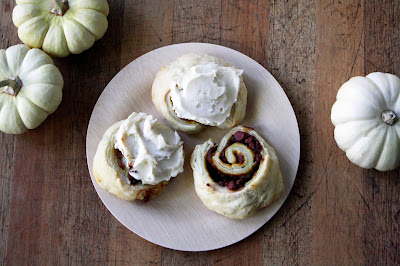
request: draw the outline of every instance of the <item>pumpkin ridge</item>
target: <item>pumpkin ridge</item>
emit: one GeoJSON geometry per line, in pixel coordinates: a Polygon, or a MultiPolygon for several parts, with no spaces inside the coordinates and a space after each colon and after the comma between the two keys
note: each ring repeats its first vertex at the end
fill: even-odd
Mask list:
{"type": "Polygon", "coordinates": [[[64,33],[67,43],[68,48],[72,54],[79,54],[87,50],[93,46],[95,41],[96,41],[96,37],[82,25],[76,21],[72,19],[68,19],[72,24],[73,22],[75,27],[72,31],[71,29],[69,34],[66,34],[65,28],[67,23],[63,23],[62,26],[64,30],[64,33]],[[82,42],[78,42],[79,45],[77,45],[79,49],[74,48],[70,46],[78,43],[73,43],[72,44],[73,40],[77,39],[76,36],[68,36],[73,32],[73,31],[82,33],[83,36],[87,36],[90,34],[91,35],[94,41],[90,41],[89,46],[87,42],[89,40],[80,37],[81,41],[82,42]],[[84,30],[79,29],[79,25],[80,27],[81,25],[82,29],[86,30],[88,34],[85,34],[84,30]],[[69,39],[69,37],[73,37],[75,37],[76,38],[69,39]]]}
{"type": "MultiPolygon", "coordinates": [[[[24,99],[36,108],[39,109],[44,112],[48,114],[47,115],[51,114],[46,110],[36,104],[23,94],[18,96],[20,97],[18,98],[22,98],[24,99]]],[[[16,104],[18,110],[19,112],[19,108],[18,106],[20,105],[16,104]]]]}
{"type": "MultiPolygon", "coordinates": [[[[384,110],[389,108],[389,104],[386,99],[386,98],[381,90],[380,86],[373,81],[372,79],[367,76],[365,78],[367,79],[374,84],[377,89],[378,89],[379,93],[383,99],[385,103],[386,107],[386,109],[385,107],[383,111],[382,109],[381,112],[384,111],[384,110]]],[[[387,79],[386,75],[385,78],[387,79]]]]}
{"type": "Polygon", "coordinates": [[[40,48],[37,49],[42,49],[43,44],[46,37],[50,29],[51,25],[51,23],[55,23],[53,21],[55,16],[51,16],[51,14],[49,13],[47,13],[43,15],[43,19],[46,21],[47,25],[47,29],[40,48]]]}
{"type": "Polygon", "coordinates": [[[396,102],[399,98],[400,80],[400,78],[395,75],[388,73],[383,73],[380,72],[376,73],[371,73],[368,75],[370,79],[374,79],[379,80],[381,84],[380,88],[384,88],[386,93],[388,96],[388,100],[387,107],[390,109],[394,108],[396,102]]]}
{"type": "Polygon", "coordinates": [[[31,45],[31,42],[27,42],[23,41],[21,37],[20,37],[19,37],[23,43],[25,43],[29,46],[33,48],[41,48],[45,39],[46,36],[50,27],[50,26],[47,19],[46,20],[45,16],[37,16],[30,19],[29,19],[19,27],[18,28],[18,35],[20,36],[20,34],[19,32],[21,28],[23,28],[24,25],[30,21],[34,19],[39,18],[38,20],[42,19],[43,20],[46,22],[46,29],[42,39],[39,43],[39,47],[35,46],[36,45],[31,45]]]}
{"type": "Polygon", "coordinates": [[[357,108],[363,110],[363,112],[357,111],[354,110],[355,105],[349,102],[336,101],[332,107],[331,112],[331,120],[334,125],[342,124],[348,122],[358,120],[364,120],[377,119],[382,113],[374,109],[370,111],[369,105],[367,109],[365,105],[356,106],[357,108]],[[346,110],[346,112],[340,111],[341,110],[346,110]]]}
{"type": "MultiPolygon", "coordinates": [[[[16,106],[16,98],[14,97],[5,97],[2,99],[6,98],[7,101],[6,104],[3,104],[3,108],[0,111],[0,125],[3,125],[2,121],[4,113],[3,109],[7,110],[8,108],[12,108],[12,111],[15,115],[15,121],[18,127],[18,128],[22,128],[24,129],[20,131],[19,130],[17,134],[26,132],[28,129],[24,123],[22,119],[16,106]]],[[[9,131],[5,131],[4,129],[0,129],[2,131],[9,134],[16,134],[16,133],[9,131]]]]}
{"type": "Polygon", "coordinates": [[[62,87],[64,85],[62,75],[58,68],[55,65],[51,64],[46,64],[30,72],[28,76],[27,74],[24,78],[23,82],[25,82],[25,85],[40,84],[46,84],[58,86],[62,87]],[[45,83],[43,80],[35,80],[34,77],[32,82],[32,76],[35,77],[39,74],[33,75],[32,73],[36,72],[36,71],[40,73],[39,69],[47,67],[51,68],[51,69],[47,71],[54,71],[53,74],[53,76],[58,76],[62,82],[60,86],[59,82],[58,84],[56,79],[51,81],[47,81],[46,79],[45,83]]]}
{"type": "MultiPolygon", "coordinates": [[[[367,105],[368,104],[368,105],[370,109],[374,109],[377,113],[380,113],[384,110],[378,109],[378,106],[375,106],[370,103],[363,103],[365,102],[359,101],[358,100],[357,104],[367,105]]],[[[355,103],[354,99],[342,99],[344,98],[337,100],[337,102],[348,103],[346,104],[354,105],[355,103]]]]}
{"type": "Polygon", "coordinates": [[[19,76],[22,80],[25,75],[25,73],[29,73],[40,67],[44,65],[51,64],[55,65],[53,60],[52,60],[50,56],[49,56],[41,50],[36,48],[31,48],[25,56],[21,64],[19,76]],[[29,58],[31,57],[39,57],[40,55],[41,59],[42,60],[35,60],[33,65],[31,60],[31,62],[26,61],[29,60],[27,59],[34,60],[34,58],[29,58]],[[26,64],[30,64],[32,66],[27,67],[26,66],[25,68],[26,64]],[[44,54],[45,56],[41,55],[44,54]],[[48,62],[45,61],[47,60],[48,62]]]}
{"type": "MultiPolygon", "coordinates": [[[[377,106],[386,105],[385,100],[381,92],[376,89],[376,84],[372,83],[369,79],[365,79],[364,77],[353,77],[339,88],[336,98],[337,102],[343,99],[348,99],[352,101],[359,102],[365,100],[367,105],[369,105],[372,103],[377,106]],[[360,93],[363,97],[358,97],[360,93]]],[[[381,111],[383,110],[378,109],[381,111]]]]}
{"type": "Polygon", "coordinates": [[[378,126],[379,126],[379,122],[375,119],[371,119],[369,120],[364,120],[348,121],[348,122],[336,125],[334,131],[334,136],[336,141],[338,145],[342,150],[346,150],[351,149],[354,144],[360,139],[364,136],[367,136],[372,130],[378,126]],[[361,123],[368,122],[372,122],[370,123],[372,124],[367,127],[368,129],[363,132],[360,130],[356,132],[360,132],[350,141],[346,140],[347,141],[344,141],[337,139],[337,135],[344,130],[349,130],[349,125],[350,127],[352,123],[361,128],[365,125],[360,125],[360,121],[361,123]],[[354,143],[348,147],[347,148],[348,143],[354,143]]]}
{"type": "MultiPolygon", "coordinates": [[[[103,32],[102,37],[101,35],[98,39],[97,35],[75,18],[74,15],[70,15],[72,14],[70,13],[68,13],[68,16],[66,18],[74,21],[80,25],[84,28],[90,33],[94,36],[96,41],[102,38],[107,30],[108,28],[108,21],[106,16],[102,13],[94,9],[84,8],[78,10],[89,10],[99,13],[96,15],[101,15],[105,16],[106,21],[107,23],[107,27],[105,32],[103,32]]],[[[75,12],[74,12],[71,13],[73,14],[75,14],[75,12]]]]}
{"type": "Polygon", "coordinates": [[[384,135],[383,140],[379,149],[378,148],[379,152],[378,153],[380,154],[377,161],[373,164],[375,165],[374,168],[376,167],[376,166],[379,162],[383,154],[382,154],[386,143],[387,141],[388,135],[388,131],[391,130],[387,127],[384,128],[386,128],[385,133],[385,137],[384,135]]]}
{"type": "MultiPolygon", "coordinates": [[[[376,121],[376,118],[372,118],[368,119],[361,119],[353,120],[342,123],[338,123],[337,125],[346,125],[346,124],[355,122],[357,121],[362,122],[366,121],[364,122],[369,121],[376,121]]],[[[379,122],[376,122],[376,124],[379,124],[379,122]]]]}
{"type": "Polygon", "coordinates": [[[384,125],[382,124],[379,125],[379,124],[375,127],[374,127],[370,130],[369,130],[367,134],[364,134],[364,136],[360,138],[356,141],[355,141],[351,147],[346,150],[348,150],[352,149],[357,143],[358,145],[358,141],[359,143],[363,138],[370,137],[369,135],[375,130],[380,130],[378,129],[384,125]]]}
{"type": "MultiPolygon", "coordinates": [[[[359,148],[361,142],[362,143],[367,138],[371,139],[372,138],[371,133],[375,134],[374,142],[376,142],[376,137],[379,137],[379,130],[384,126],[383,124],[372,129],[368,134],[361,138],[353,144],[350,148],[345,151],[347,156],[349,160],[356,164],[361,166],[363,168],[370,169],[375,167],[379,157],[377,158],[372,157],[373,160],[368,164],[367,165],[365,164],[369,161],[366,160],[369,159],[369,155],[378,153],[377,150],[382,150],[383,141],[386,137],[386,134],[385,136],[381,138],[381,143],[378,144],[380,145],[375,146],[376,150],[373,150],[371,146],[368,146],[364,151],[363,155],[359,158],[355,158],[354,156],[355,152],[354,150],[356,150],[356,154],[359,154],[360,151],[356,148],[359,148]]],[[[387,130],[386,126],[385,129],[385,135],[387,131],[387,130]]],[[[371,145],[371,142],[366,144],[371,145]]]]}
{"type": "Polygon", "coordinates": [[[81,23],[77,20],[71,15],[70,14],[67,18],[67,19],[72,20],[81,26],[85,29],[91,34],[95,37],[96,40],[97,38],[93,32],[91,31],[81,23]]]}
{"type": "Polygon", "coordinates": [[[396,123],[394,126],[395,132],[397,133],[397,137],[398,137],[400,143],[400,125],[396,123]]]}
{"type": "MultiPolygon", "coordinates": [[[[388,129],[387,133],[381,154],[379,159],[375,168],[378,170],[381,169],[384,169],[388,167],[387,164],[385,164],[387,160],[385,160],[385,158],[388,154],[387,155],[388,151],[385,149],[387,141],[388,142],[391,142],[391,137],[392,139],[394,134],[396,136],[393,138],[397,138],[397,144],[400,143],[400,140],[396,131],[393,127],[389,127],[386,129],[388,129]],[[384,167],[382,168],[382,164],[386,167],[384,167]],[[393,131],[391,135],[390,132],[390,131],[393,131]],[[381,158],[382,158],[382,162],[381,163],[381,158]],[[386,156],[384,157],[381,156],[386,156]]],[[[393,170],[398,167],[399,163],[399,152],[398,150],[395,152],[397,156],[395,156],[396,158],[394,168],[393,165],[389,165],[392,166],[388,168],[391,170],[393,170]]],[[[393,160],[393,157],[391,153],[390,155],[392,160],[393,160]]],[[[393,162],[394,161],[388,160],[389,162],[393,162]]],[[[388,145],[394,145],[392,144],[388,143],[390,144],[388,145]]]]}
{"type": "Polygon", "coordinates": [[[0,53],[2,53],[2,55],[0,55],[0,64],[1,64],[5,67],[2,67],[2,71],[3,70],[8,73],[4,73],[5,78],[9,78],[11,75],[9,66],[7,61],[6,50],[2,49],[1,48],[0,53]],[[5,60],[2,60],[3,59],[5,60]]]}
{"type": "MultiPolygon", "coordinates": [[[[42,46],[43,50],[50,55],[53,55],[58,53],[60,57],[63,56],[67,56],[71,53],[68,47],[68,44],[65,37],[65,32],[63,26],[63,21],[58,21],[58,24],[53,21],[52,21],[44,40],[42,46]],[[48,47],[49,43],[53,44],[54,41],[51,41],[51,39],[47,40],[47,38],[51,38],[51,37],[55,38],[53,37],[56,36],[59,43],[58,47],[63,47],[64,41],[66,50],[69,53],[63,54],[58,51],[53,49],[48,49],[53,46],[48,47]],[[60,35],[58,37],[57,34],[59,31],[60,35]]],[[[58,19],[60,19],[60,17],[58,16],[54,16],[53,20],[58,19]]],[[[61,19],[64,19],[62,16],[61,19]]]]}
{"type": "Polygon", "coordinates": [[[23,61],[30,49],[26,46],[22,44],[20,44],[11,47],[7,49],[5,54],[9,71],[9,74],[13,77],[18,76],[20,71],[19,71],[22,65],[23,61]],[[17,54],[19,58],[16,58],[15,54],[17,54]]]}
{"type": "Polygon", "coordinates": [[[29,129],[33,129],[37,127],[44,122],[49,115],[49,113],[36,105],[30,101],[30,100],[25,97],[17,97],[19,98],[15,98],[15,105],[17,109],[22,121],[27,128],[29,129]],[[26,117],[27,113],[26,109],[28,109],[28,111],[33,111],[35,115],[35,119],[28,119],[31,114],[27,116],[26,117]]]}
{"type": "MultiPolygon", "coordinates": [[[[62,90],[59,86],[51,84],[39,83],[40,84],[35,84],[26,86],[22,88],[19,94],[28,99],[34,104],[45,111],[49,114],[51,114],[57,109],[61,102],[62,98],[62,90]],[[36,100],[37,99],[31,99],[35,97],[33,96],[32,95],[32,91],[30,87],[30,86],[35,87],[43,86],[51,86],[50,90],[55,91],[59,91],[60,97],[58,98],[56,93],[51,94],[52,96],[52,101],[50,101],[55,103],[50,105],[52,106],[45,107],[46,103],[41,102],[36,100]]],[[[49,97],[49,91],[44,91],[41,87],[40,92],[41,94],[46,96],[46,98],[49,97]]]]}
{"type": "MultiPolygon", "coordinates": [[[[32,16],[24,16],[27,18],[24,20],[18,21],[14,21],[14,18],[13,21],[15,26],[18,27],[22,25],[24,23],[30,19],[35,17],[42,16],[43,14],[42,10],[35,5],[36,4],[30,4],[26,3],[24,4],[16,5],[16,8],[18,5],[20,9],[26,9],[24,8],[32,9],[36,9],[38,12],[39,13],[32,16]],[[16,23],[17,22],[19,23],[16,23]]],[[[14,12],[18,12],[14,9],[12,16],[14,17],[14,12]]],[[[33,12],[34,11],[30,12],[33,13],[33,12]]]]}
{"type": "Polygon", "coordinates": [[[3,103],[4,99],[2,98],[4,98],[4,94],[0,93],[0,115],[2,110],[2,109],[5,105],[3,103]]]}
{"type": "Polygon", "coordinates": [[[73,0],[69,0],[69,3],[70,9],[76,9],[74,10],[81,9],[90,9],[98,12],[102,14],[107,17],[109,14],[109,5],[107,1],[106,2],[106,6],[104,12],[100,9],[102,8],[98,8],[91,6],[81,7],[78,5],[77,7],[76,4],[77,2],[82,0],[75,1],[73,0]]]}
{"type": "Polygon", "coordinates": [[[393,105],[393,111],[397,113],[396,114],[400,116],[400,111],[399,105],[400,107],[400,104],[397,103],[400,103],[400,78],[399,78],[396,76],[394,77],[398,78],[398,79],[397,96],[395,101],[393,101],[393,105]],[[394,110],[395,109],[397,108],[395,107],[399,108],[399,109],[398,110],[394,110]]]}
{"type": "Polygon", "coordinates": [[[75,11],[82,10],[89,10],[94,11],[104,16],[106,16],[104,13],[96,9],[90,8],[75,8],[71,11],[77,12],[75,11]]]}

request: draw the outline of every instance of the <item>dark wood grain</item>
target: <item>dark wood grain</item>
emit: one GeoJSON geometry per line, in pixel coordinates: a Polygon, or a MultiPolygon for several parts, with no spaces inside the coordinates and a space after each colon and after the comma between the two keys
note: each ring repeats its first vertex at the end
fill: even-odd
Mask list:
{"type": "Polygon", "coordinates": [[[317,52],[316,71],[315,124],[314,153],[318,154],[314,160],[314,172],[313,179],[316,186],[312,206],[313,219],[312,260],[314,264],[364,264],[364,259],[362,254],[364,243],[362,226],[359,226],[364,214],[363,210],[362,169],[350,163],[343,152],[337,146],[333,137],[333,126],[330,120],[330,110],[336,98],[337,91],[342,84],[352,76],[363,75],[363,51],[360,47],[363,43],[363,27],[364,7],[361,1],[341,1],[319,0],[317,4],[317,52]]]}
{"type": "Polygon", "coordinates": [[[316,20],[315,16],[316,8],[315,1],[294,1],[271,1],[270,6],[268,58],[266,67],[277,79],[283,87],[293,106],[298,120],[301,140],[301,158],[297,177],[292,191],[284,205],[273,219],[274,222],[268,223],[264,228],[264,262],[272,264],[310,264],[310,251],[311,229],[312,224],[310,212],[314,187],[313,174],[313,153],[312,149],[314,118],[314,103],[315,61],[316,20]]]}
{"type": "MultiPolygon", "coordinates": [[[[375,171],[364,171],[362,176],[364,196],[363,212],[365,213],[364,218],[364,239],[365,247],[363,254],[366,264],[373,264],[378,257],[382,263],[388,265],[400,264],[400,175],[398,170],[385,173],[378,173],[375,171]]],[[[367,74],[374,71],[389,72],[394,74],[400,76],[400,1],[384,1],[370,0],[365,2],[364,23],[365,40],[363,48],[364,52],[364,73],[367,74]]]]}
{"type": "MultiPolygon", "coordinates": [[[[351,77],[377,71],[390,72],[400,76],[400,2],[396,0],[345,0],[272,0],[268,1],[220,0],[216,1],[202,0],[146,1],[110,0],[109,29],[103,39],[95,43],[94,47],[80,55],[55,60],[65,79],[63,101],[58,110],[38,128],[22,135],[13,136],[0,133],[0,264],[19,265],[27,264],[204,265],[340,264],[400,264],[400,179],[398,170],[386,173],[361,169],[350,163],[334,141],[330,113],[338,88],[351,77]],[[281,84],[293,105],[298,120],[301,137],[301,159],[296,181],[288,199],[273,219],[250,237],[231,246],[219,250],[195,253],[175,251],[157,246],[130,232],[109,213],[95,192],[87,168],[85,151],[86,131],[92,109],[105,86],[119,70],[136,58],[156,48],[180,42],[209,42],[233,48],[253,58],[270,71],[281,84]]],[[[11,21],[14,1],[0,1],[0,49],[19,43],[17,31],[11,21]]]]}
{"type": "MultiPolygon", "coordinates": [[[[14,173],[14,150],[15,136],[0,133],[0,264],[5,263],[9,240],[12,236],[10,233],[10,211],[14,173]]],[[[10,45],[19,43],[19,40],[13,24],[10,24],[11,12],[13,5],[7,1],[0,1],[0,48],[4,48],[10,46],[10,45]]]]}

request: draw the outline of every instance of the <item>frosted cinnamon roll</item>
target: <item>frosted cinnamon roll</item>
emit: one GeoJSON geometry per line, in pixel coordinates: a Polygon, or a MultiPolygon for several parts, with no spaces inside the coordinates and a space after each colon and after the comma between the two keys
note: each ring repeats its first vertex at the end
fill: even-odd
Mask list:
{"type": "Polygon", "coordinates": [[[214,126],[222,128],[231,128],[240,123],[244,119],[247,100],[247,90],[242,78],[243,70],[238,69],[229,63],[221,59],[205,54],[186,54],[161,69],[157,74],[152,87],[152,98],[155,105],[158,110],[175,129],[181,131],[188,133],[196,133],[202,130],[206,126],[214,126]]]}
{"type": "Polygon", "coordinates": [[[173,131],[152,116],[144,113],[132,113],[127,119],[116,123],[108,128],[99,144],[94,158],[93,171],[95,179],[102,188],[115,195],[125,200],[131,201],[137,199],[144,201],[150,200],[161,193],[166,187],[171,178],[176,176],[183,171],[184,159],[183,143],[178,133],[173,131]]]}
{"type": "Polygon", "coordinates": [[[227,217],[235,219],[243,219],[255,213],[256,211],[269,205],[278,199],[284,190],[283,178],[279,166],[279,162],[275,152],[261,136],[251,128],[241,126],[237,126],[224,136],[219,145],[214,144],[211,139],[201,145],[197,145],[191,157],[191,166],[193,170],[195,188],[196,192],[207,208],[227,217]]]}

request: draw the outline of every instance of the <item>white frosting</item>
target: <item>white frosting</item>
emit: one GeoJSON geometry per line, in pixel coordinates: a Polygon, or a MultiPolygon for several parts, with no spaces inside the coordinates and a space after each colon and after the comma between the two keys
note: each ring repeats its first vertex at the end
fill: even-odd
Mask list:
{"type": "Polygon", "coordinates": [[[202,62],[201,64],[183,69],[176,75],[175,80],[171,86],[170,90],[170,94],[174,110],[178,117],[184,119],[193,120],[199,123],[207,125],[218,126],[222,124],[230,115],[232,106],[237,100],[241,78],[243,71],[229,66],[221,66],[214,62],[202,62]]]}
{"type": "Polygon", "coordinates": [[[116,142],[114,147],[122,152],[123,156],[122,161],[130,175],[137,180],[141,180],[143,184],[155,185],[163,181],[167,181],[174,177],[183,171],[184,158],[183,153],[183,144],[177,132],[174,132],[159,122],[152,115],[148,115],[144,113],[132,113],[121,125],[116,134],[116,142]]]}

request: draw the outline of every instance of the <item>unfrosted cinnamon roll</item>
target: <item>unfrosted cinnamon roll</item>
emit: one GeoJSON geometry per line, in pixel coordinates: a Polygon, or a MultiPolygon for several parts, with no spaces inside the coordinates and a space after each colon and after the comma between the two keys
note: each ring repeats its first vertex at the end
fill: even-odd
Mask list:
{"type": "Polygon", "coordinates": [[[278,199],[284,190],[283,178],[279,166],[279,162],[275,152],[261,136],[252,129],[241,126],[237,126],[230,131],[221,141],[219,145],[214,144],[211,139],[201,145],[197,145],[191,157],[191,165],[193,170],[195,189],[197,194],[206,206],[211,210],[230,218],[237,219],[242,219],[251,215],[260,209],[269,205],[278,199]]]}
{"type": "Polygon", "coordinates": [[[94,158],[93,167],[93,171],[95,179],[102,188],[115,195],[125,200],[131,201],[137,199],[144,201],[150,200],[162,192],[166,187],[170,179],[176,176],[183,171],[184,157],[183,144],[178,133],[173,131],[152,116],[144,113],[132,113],[127,119],[116,123],[108,128],[99,144],[94,158]]]}
{"type": "Polygon", "coordinates": [[[202,130],[206,126],[216,126],[222,128],[231,128],[240,123],[244,119],[247,100],[247,90],[242,78],[243,70],[238,69],[229,63],[221,59],[205,54],[186,54],[161,69],[157,74],[152,87],[152,98],[155,105],[158,110],[175,129],[188,133],[196,133],[202,130]]]}

